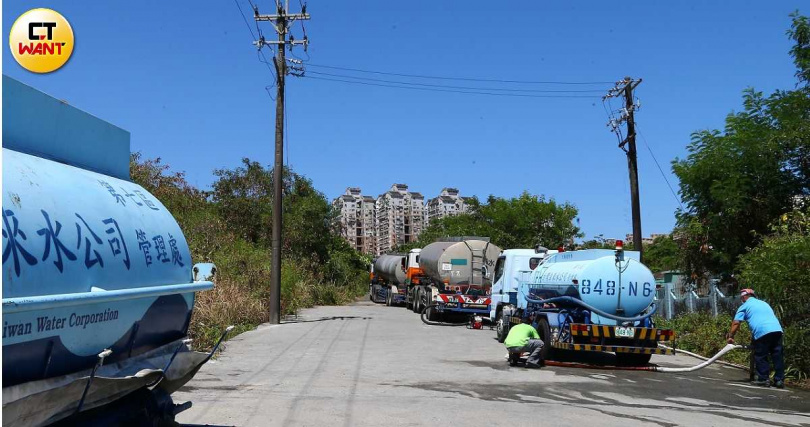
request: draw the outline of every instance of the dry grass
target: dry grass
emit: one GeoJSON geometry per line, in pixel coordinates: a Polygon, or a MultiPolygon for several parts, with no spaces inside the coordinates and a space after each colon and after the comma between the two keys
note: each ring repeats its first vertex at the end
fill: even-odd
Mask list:
{"type": "MultiPolygon", "coordinates": [[[[240,285],[231,280],[218,280],[214,289],[198,293],[188,335],[193,339],[194,347],[200,349],[211,349],[226,326],[233,325],[237,327],[229,334],[229,338],[254,328],[258,325],[268,321],[268,296],[266,292],[251,292],[248,286],[240,285]]],[[[330,283],[317,283],[305,280],[282,280],[282,314],[296,314],[301,309],[318,305],[340,305],[349,303],[365,291],[365,286],[340,286],[330,283]]]]}

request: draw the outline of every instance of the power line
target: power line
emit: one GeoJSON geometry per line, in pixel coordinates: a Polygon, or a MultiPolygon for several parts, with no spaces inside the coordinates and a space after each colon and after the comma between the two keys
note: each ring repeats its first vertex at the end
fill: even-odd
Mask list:
{"type": "Polygon", "coordinates": [[[367,81],[400,84],[404,85],[441,88],[470,90],[491,91],[518,92],[547,93],[603,93],[605,90],[598,89],[570,90],[527,89],[495,88],[483,87],[457,86],[436,84],[408,82],[392,80],[370,78],[368,77],[360,77],[342,74],[336,74],[313,71],[308,71],[309,74],[313,74],[327,76],[367,81]]]}
{"type": "Polygon", "coordinates": [[[308,63],[307,65],[313,67],[333,69],[363,73],[386,75],[415,78],[445,80],[475,81],[482,82],[515,83],[524,84],[549,84],[572,85],[594,85],[613,84],[613,81],[540,81],[518,80],[490,79],[482,78],[460,77],[423,75],[400,73],[387,72],[343,67],[319,64],[308,63]]]}
{"type": "Polygon", "coordinates": [[[681,209],[685,211],[685,209],[680,199],[677,195],[670,183],[653,152],[651,149],[644,136],[638,128],[638,124],[636,122],[636,129],[638,133],[641,137],[644,144],[648,150],[656,165],[672,194],[681,207],[681,209]]]}
{"type": "Polygon", "coordinates": [[[252,38],[251,40],[256,40],[257,38],[253,32],[253,30],[250,26],[245,15],[244,14],[242,9],[240,5],[239,4],[238,0],[234,0],[234,2],[239,10],[240,14],[243,18],[244,22],[250,33],[252,38]]]}
{"type": "Polygon", "coordinates": [[[513,93],[504,93],[473,91],[468,91],[448,89],[423,87],[403,86],[388,84],[367,82],[363,81],[356,81],[321,77],[317,77],[306,75],[305,78],[318,80],[338,82],[363,85],[414,90],[428,91],[433,92],[443,92],[482,95],[516,97],[541,98],[580,98],[597,99],[597,96],[581,95],[537,95],[513,93]]]}
{"type": "MultiPolygon", "coordinates": [[[[238,9],[243,20],[251,35],[251,40],[256,40],[257,38],[253,30],[249,24],[245,15],[238,1],[239,0],[233,0],[238,9]]],[[[258,51],[257,57],[260,56],[259,61],[265,64],[265,65],[272,74],[274,74],[274,71],[270,63],[267,59],[260,47],[258,51]]],[[[257,30],[260,36],[259,38],[263,39],[261,32],[257,24],[257,30]]],[[[255,11],[255,7],[251,0],[248,0],[251,6],[255,11]]]]}

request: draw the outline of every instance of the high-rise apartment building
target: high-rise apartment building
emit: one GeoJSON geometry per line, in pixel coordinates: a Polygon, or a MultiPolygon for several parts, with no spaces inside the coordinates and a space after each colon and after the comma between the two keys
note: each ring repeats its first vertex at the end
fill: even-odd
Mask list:
{"type": "Polygon", "coordinates": [[[387,192],[379,196],[376,201],[377,241],[377,255],[392,252],[397,246],[415,241],[424,228],[424,196],[416,192],[409,192],[407,184],[394,184],[387,192]]]}
{"type": "Polygon", "coordinates": [[[369,254],[377,254],[377,245],[375,221],[375,199],[370,196],[362,196],[360,188],[352,187],[346,189],[345,193],[333,201],[333,205],[338,209],[338,215],[335,220],[335,226],[340,234],[358,251],[369,254]]]}
{"type": "Polygon", "coordinates": [[[425,210],[425,227],[429,226],[431,222],[444,217],[457,215],[468,211],[468,201],[470,198],[459,196],[459,190],[455,188],[443,188],[440,194],[436,197],[428,200],[425,210]]]}

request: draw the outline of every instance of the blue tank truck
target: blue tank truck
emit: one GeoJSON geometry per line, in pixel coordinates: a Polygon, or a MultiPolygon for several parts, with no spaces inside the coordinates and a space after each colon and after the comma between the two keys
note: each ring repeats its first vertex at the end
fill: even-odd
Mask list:
{"type": "Polygon", "coordinates": [[[498,259],[495,267],[490,318],[495,320],[498,340],[503,343],[511,326],[520,322],[526,313],[537,313],[537,319],[534,325],[545,344],[543,352],[544,359],[553,351],[560,350],[600,352],[615,352],[618,365],[642,366],[647,364],[653,354],[673,354],[673,350],[658,347],[658,341],[673,341],[674,331],[655,328],[652,317],[657,307],[654,303],[655,283],[653,275],[648,268],[639,262],[639,252],[624,251],[619,240],[616,250],[598,249],[571,251],[551,251],[541,247],[534,250],[521,249],[505,250],[498,259]]]}
{"type": "Polygon", "coordinates": [[[3,205],[2,209],[3,425],[46,425],[60,420],[73,424],[97,408],[129,404],[133,407],[117,406],[119,415],[132,411],[152,411],[149,417],[165,420],[191,404],[175,405],[169,396],[192,377],[211,355],[189,351],[187,336],[196,292],[212,288],[213,264],[192,265],[189,248],[180,227],[163,205],[145,189],[129,180],[129,133],[8,77],[3,76],[3,205]]]}

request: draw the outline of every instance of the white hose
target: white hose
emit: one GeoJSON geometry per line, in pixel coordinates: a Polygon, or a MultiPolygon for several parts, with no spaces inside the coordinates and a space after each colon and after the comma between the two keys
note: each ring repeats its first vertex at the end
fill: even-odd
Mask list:
{"type": "MultiPolygon", "coordinates": [[[[692,352],[680,349],[673,348],[660,343],[659,342],[659,347],[666,349],[672,350],[677,353],[681,353],[703,360],[709,360],[709,358],[692,352]]],[[[749,367],[726,361],[722,360],[717,360],[715,363],[739,369],[748,371],[749,367]]]]}
{"type": "Polygon", "coordinates": [[[676,368],[662,367],[655,367],[656,372],[673,373],[692,372],[704,368],[709,365],[713,363],[718,359],[730,351],[739,348],[744,348],[740,345],[728,344],[711,358],[698,365],[691,367],[676,368]]]}

